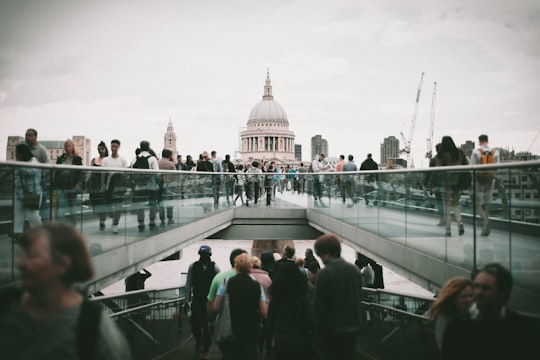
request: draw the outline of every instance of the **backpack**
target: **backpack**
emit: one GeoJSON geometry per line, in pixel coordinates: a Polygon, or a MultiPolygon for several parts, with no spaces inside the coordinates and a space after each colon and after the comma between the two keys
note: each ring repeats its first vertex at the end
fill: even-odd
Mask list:
{"type": "MultiPolygon", "coordinates": [[[[132,181],[135,186],[147,186],[151,178],[151,175],[141,174],[136,173],[138,174],[132,174],[132,181]]],[[[148,156],[137,156],[135,162],[132,166],[132,168],[141,169],[150,169],[149,161],[150,155],[148,156]]]]}
{"type": "MultiPolygon", "coordinates": [[[[97,341],[99,334],[99,326],[102,314],[102,306],[98,303],[89,300],[85,298],[82,303],[76,327],[76,342],[79,358],[83,360],[90,360],[95,358],[97,347],[97,341]]],[[[0,290],[0,322],[6,314],[12,303],[19,302],[22,296],[22,290],[16,287],[8,286],[0,290]]]]}
{"type": "MultiPolygon", "coordinates": [[[[488,151],[486,151],[482,148],[478,148],[481,155],[480,164],[491,164],[495,163],[495,159],[496,149],[491,149],[488,151]]],[[[478,182],[484,184],[488,184],[492,182],[494,177],[495,171],[478,171],[477,176],[478,182]]]]}

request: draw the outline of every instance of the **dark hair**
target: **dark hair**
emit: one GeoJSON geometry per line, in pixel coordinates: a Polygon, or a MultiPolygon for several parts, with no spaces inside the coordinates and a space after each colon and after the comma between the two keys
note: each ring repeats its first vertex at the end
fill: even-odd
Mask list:
{"type": "Polygon", "coordinates": [[[242,249],[237,248],[233,250],[232,251],[230,255],[230,263],[233,268],[235,264],[235,262],[234,261],[237,256],[244,253],[247,253],[247,251],[242,249]]]}
{"type": "Polygon", "coordinates": [[[150,149],[150,143],[148,141],[144,140],[140,142],[140,147],[141,151],[149,151],[150,149]]]}
{"type": "Polygon", "coordinates": [[[107,147],[104,141],[100,141],[100,142],[97,147],[99,153],[99,148],[101,147],[105,149],[105,156],[109,156],[109,152],[107,147]]]}
{"type": "MultiPolygon", "coordinates": [[[[172,151],[167,149],[163,149],[162,152],[162,158],[166,158],[168,159],[172,155],[172,151]]],[[[179,156],[181,156],[180,154],[179,156]]]]}
{"type": "Polygon", "coordinates": [[[478,139],[479,139],[479,142],[488,142],[488,136],[484,134],[480,135],[478,139]]]}
{"type": "Polygon", "coordinates": [[[284,254],[286,258],[290,258],[294,257],[295,253],[295,249],[294,246],[286,245],[283,250],[284,254]]]}
{"type": "Polygon", "coordinates": [[[212,152],[211,150],[211,155],[213,158],[216,154],[216,151],[214,150],[212,152]]]}
{"type": "Polygon", "coordinates": [[[319,237],[315,242],[314,246],[316,254],[320,257],[323,255],[329,255],[334,258],[339,258],[341,255],[341,244],[339,240],[336,235],[332,234],[324,234],[319,237]]]}
{"type": "Polygon", "coordinates": [[[38,133],[36,129],[32,128],[29,128],[25,131],[28,132],[33,132],[34,136],[36,136],[37,138],[38,133]]]}
{"type": "Polygon", "coordinates": [[[228,161],[230,160],[230,154],[226,154],[225,156],[225,160],[228,161]]]}
{"type": "Polygon", "coordinates": [[[349,153],[348,158],[349,161],[353,161],[354,158],[352,154],[350,154],[349,153]]]}
{"type": "Polygon", "coordinates": [[[280,266],[279,271],[274,273],[270,290],[272,297],[272,301],[286,304],[290,304],[291,300],[297,299],[307,294],[307,279],[305,273],[299,271],[298,265],[291,261],[286,261],[280,266]]]}
{"type": "Polygon", "coordinates": [[[114,140],[111,140],[111,144],[115,143],[119,145],[120,147],[121,143],[120,140],[116,139],[112,139],[114,140]]]}
{"type": "Polygon", "coordinates": [[[257,161],[253,161],[252,163],[252,167],[256,167],[254,168],[258,167],[259,163],[257,161]]]}
{"type": "Polygon", "coordinates": [[[31,151],[29,146],[25,143],[21,143],[16,145],[16,154],[19,154],[20,159],[23,161],[28,161],[32,159],[33,155],[31,151]]]}
{"type": "Polygon", "coordinates": [[[68,256],[70,260],[69,269],[62,275],[61,279],[63,283],[69,286],[75,283],[89,281],[94,275],[94,271],[88,249],[85,241],[82,235],[76,228],[69,224],[52,222],[43,225],[31,228],[24,233],[19,244],[24,249],[28,249],[32,244],[34,240],[40,236],[44,236],[48,238],[52,260],[56,262],[62,256],[68,256]]]}
{"type": "Polygon", "coordinates": [[[459,159],[460,153],[460,151],[456,146],[453,140],[450,136],[443,136],[440,149],[442,154],[449,154],[449,155],[452,160],[456,160],[459,159]]]}
{"type": "Polygon", "coordinates": [[[495,277],[497,285],[497,292],[503,295],[502,299],[505,305],[508,301],[513,287],[513,280],[511,272],[499,263],[492,262],[485,265],[479,269],[475,273],[475,278],[480,272],[485,272],[495,277]]]}
{"type": "Polygon", "coordinates": [[[368,158],[371,158],[372,156],[371,152],[370,154],[369,152],[367,155],[368,158]]]}
{"type": "Polygon", "coordinates": [[[340,159],[344,160],[345,159],[345,155],[342,154],[338,157],[340,157],[340,159]]]}

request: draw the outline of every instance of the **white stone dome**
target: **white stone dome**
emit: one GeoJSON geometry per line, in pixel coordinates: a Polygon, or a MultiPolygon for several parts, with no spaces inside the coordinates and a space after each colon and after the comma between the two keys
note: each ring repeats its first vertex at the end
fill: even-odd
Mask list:
{"type": "Polygon", "coordinates": [[[249,115],[248,124],[259,122],[270,123],[288,124],[288,121],[286,113],[282,106],[277,102],[273,100],[266,100],[266,99],[258,102],[252,109],[249,115]]]}

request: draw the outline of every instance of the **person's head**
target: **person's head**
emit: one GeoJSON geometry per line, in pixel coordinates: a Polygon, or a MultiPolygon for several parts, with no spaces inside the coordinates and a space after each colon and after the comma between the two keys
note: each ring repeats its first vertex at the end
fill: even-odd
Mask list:
{"type": "Polygon", "coordinates": [[[443,136],[441,143],[441,152],[454,152],[457,148],[453,139],[449,136],[443,136]]]}
{"type": "Polygon", "coordinates": [[[237,168],[238,170],[242,171],[243,169],[243,165],[241,164],[239,164],[237,168]]]}
{"type": "Polygon", "coordinates": [[[322,153],[320,154],[319,155],[319,161],[323,161],[325,159],[325,155],[326,154],[322,153]]]}
{"type": "Polygon", "coordinates": [[[213,151],[211,151],[211,156],[212,158],[216,158],[217,154],[215,150],[213,151]]]}
{"type": "Polygon", "coordinates": [[[251,258],[253,267],[255,269],[261,269],[262,264],[260,259],[256,256],[252,256],[251,258]]]}
{"type": "Polygon", "coordinates": [[[23,234],[19,243],[21,250],[18,262],[18,267],[20,271],[22,287],[30,292],[35,291],[40,291],[59,284],[69,287],[75,283],[84,282],[90,280],[94,274],[90,256],[85,242],[81,233],[71,225],[54,222],[31,228],[23,234]]]}
{"type": "Polygon", "coordinates": [[[341,154],[342,155],[339,155],[340,160],[344,160],[345,159],[345,155],[341,154]]]}
{"type": "Polygon", "coordinates": [[[305,257],[308,258],[314,257],[314,254],[312,249],[311,248],[307,248],[305,251],[305,257]]]}
{"type": "Polygon", "coordinates": [[[100,157],[107,157],[109,154],[108,149],[105,143],[106,142],[101,141],[100,142],[97,147],[98,153],[100,157]]]}
{"type": "Polygon", "coordinates": [[[354,157],[352,154],[349,154],[348,157],[348,161],[353,161],[354,157]]]}
{"type": "Polygon", "coordinates": [[[436,319],[441,313],[447,317],[454,317],[465,313],[471,305],[473,301],[473,284],[470,279],[463,277],[455,277],[448,280],[443,286],[437,298],[432,306],[430,315],[432,319],[436,319]]]}
{"type": "Polygon", "coordinates": [[[264,268],[268,269],[272,267],[274,265],[275,261],[274,257],[273,252],[269,251],[266,251],[261,253],[261,265],[264,270],[264,268]]]}
{"type": "Polygon", "coordinates": [[[26,130],[25,137],[25,141],[28,145],[32,147],[33,146],[37,143],[37,138],[38,134],[37,130],[33,129],[34,128],[30,128],[26,130]]]}
{"type": "Polygon", "coordinates": [[[177,155],[177,162],[180,163],[182,162],[182,155],[178,154],[180,155],[177,155]]]}
{"type": "Polygon", "coordinates": [[[25,143],[21,143],[16,145],[16,151],[15,155],[17,161],[26,161],[26,162],[31,160],[33,156],[29,145],[25,143]]]}
{"type": "Polygon", "coordinates": [[[74,141],[70,139],[67,139],[64,143],[64,152],[69,155],[72,156],[78,156],[74,141]]]}
{"type": "Polygon", "coordinates": [[[230,256],[229,260],[230,260],[231,267],[234,267],[235,265],[235,259],[238,255],[242,254],[246,254],[247,253],[246,250],[241,249],[237,248],[233,250],[232,249],[230,256]]]}
{"type": "Polygon", "coordinates": [[[513,286],[513,280],[510,271],[498,263],[488,263],[477,271],[473,281],[474,287],[474,300],[479,310],[483,313],[488,314],[499,313],[501,307],[507,304],[509,300],[513,286]]]}
{"type": "Polygon", "coordinates": [[[295,263],[299,268],[303,268],[305,263],[304,259],[300,257],[296,257],[298,258],[295,258],[295,263]]]}
{"type": "Polygon", "coordinates": [[[201,245],[201,246],[198,253],[201,258],[206,258],[210,259],[210,256],[212,256],[212,249],[210,246],[206,245],[201,245]]]}
{"type": "Polygon", "coordinates": [[[285,258],[289,259],[293,258],[295,254],[295,250],[294,246],[290,245],[285,245],[282,250],[282,257],[285,258]]]}
{"type": "Polygon", "coordinates": [[[372,154],[370,153],[368,153],[367,156],[368,159],[371,159],[372,158],[372,154]]]}
{"type": "Polygon", "coordinates": [[[172,151],[168,149],[163,149],[162,152],[162,158],[172,160],[172,151]]]}
{"type": "Polygon", "coordinates": [[[259,165],[258,161],[254,161],[253,160],[252,165],[254,168],[258,168],[259,165]]]}
{"type": "Polygon", "coordinates": [[[249,274],[253,268],[253,264],[250,256],[246,253],[242,253],[237,256],[234,260],[234,267],[237,272],[238,273],[249,274]]]}
{"type": "Polygon", "coordinates": [[[325,265],[329,260],[341,257],[341,244],[339,240],[336,235],[332,234],[325,234],[317,238],[314,245],[315,251],[318,257],[320,257],[325,265]]]}
{"type": "Polygon", "coordinates": [[[118,154],[118,150],[119,150],[121,144],[119,140],[117,139],[113,139],[111,142],[111,153],[113,156],[118,154]]]}
{"type": "Polygon", "coordinates": [[[300,271],[295,263],[291,261],[287,261],[280,266],[280,270],[273,275],[270,291],[272,296],[272,301],[290,303],[290,300],[300,298],[306,294],[307,288],[307,280],[305,275],[300,271]]]}
{"type": "Polygon", "coordinates": [[[186,162],[190,163],[193,162],[192,156],[191,155],[187,155],[186,158],[186,162]]]}
{"type": "Polygon", "coordinates": [[[478,137],[479,143],[480,145],[487,144],[488,142],[488,136],[484,134],[483,134],[478,137]]]}
{"type": "Polygon", "coordinates": [[[230,160],[230,154],[226,154],[225,157],[225,161],[229,162],[230,160]]]}
{"type": "Polygon", "coordinates": [[[201,159],[202,157],[202,160],[209,160],[210,157],[208,152],[207,151],[203,151],[202,155],[201,159]]]}
{"type": "Polygon", "coordinates": [[[140,146],[139,147],[141,151],[150,151],[150,143],[148,141],[144,140],[140,142],[140,146]]]}

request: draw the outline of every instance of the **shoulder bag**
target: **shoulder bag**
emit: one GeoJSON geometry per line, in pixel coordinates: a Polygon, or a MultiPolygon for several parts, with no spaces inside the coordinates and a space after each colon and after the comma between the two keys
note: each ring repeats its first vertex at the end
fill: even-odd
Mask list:
{"type": "Polygon", "coordinates": [[[233,339],[230,311],[229,302],[229,295],[227,289],[227,279],[224,280],[225,288],[225,292],[222,301],[220,311],[217,316],[215,326],[215,341],[218,343],[223,343],[232,341],[233,339]]]}
{"type": "Polygon", "coordinates": [[[19,174],[23,191],[23,207],[30,210],[39,210],[40,206],[41,194],[39,193],[34,193],[26,190],[24,184],[22,175],[19,171],[19,174]]]}

